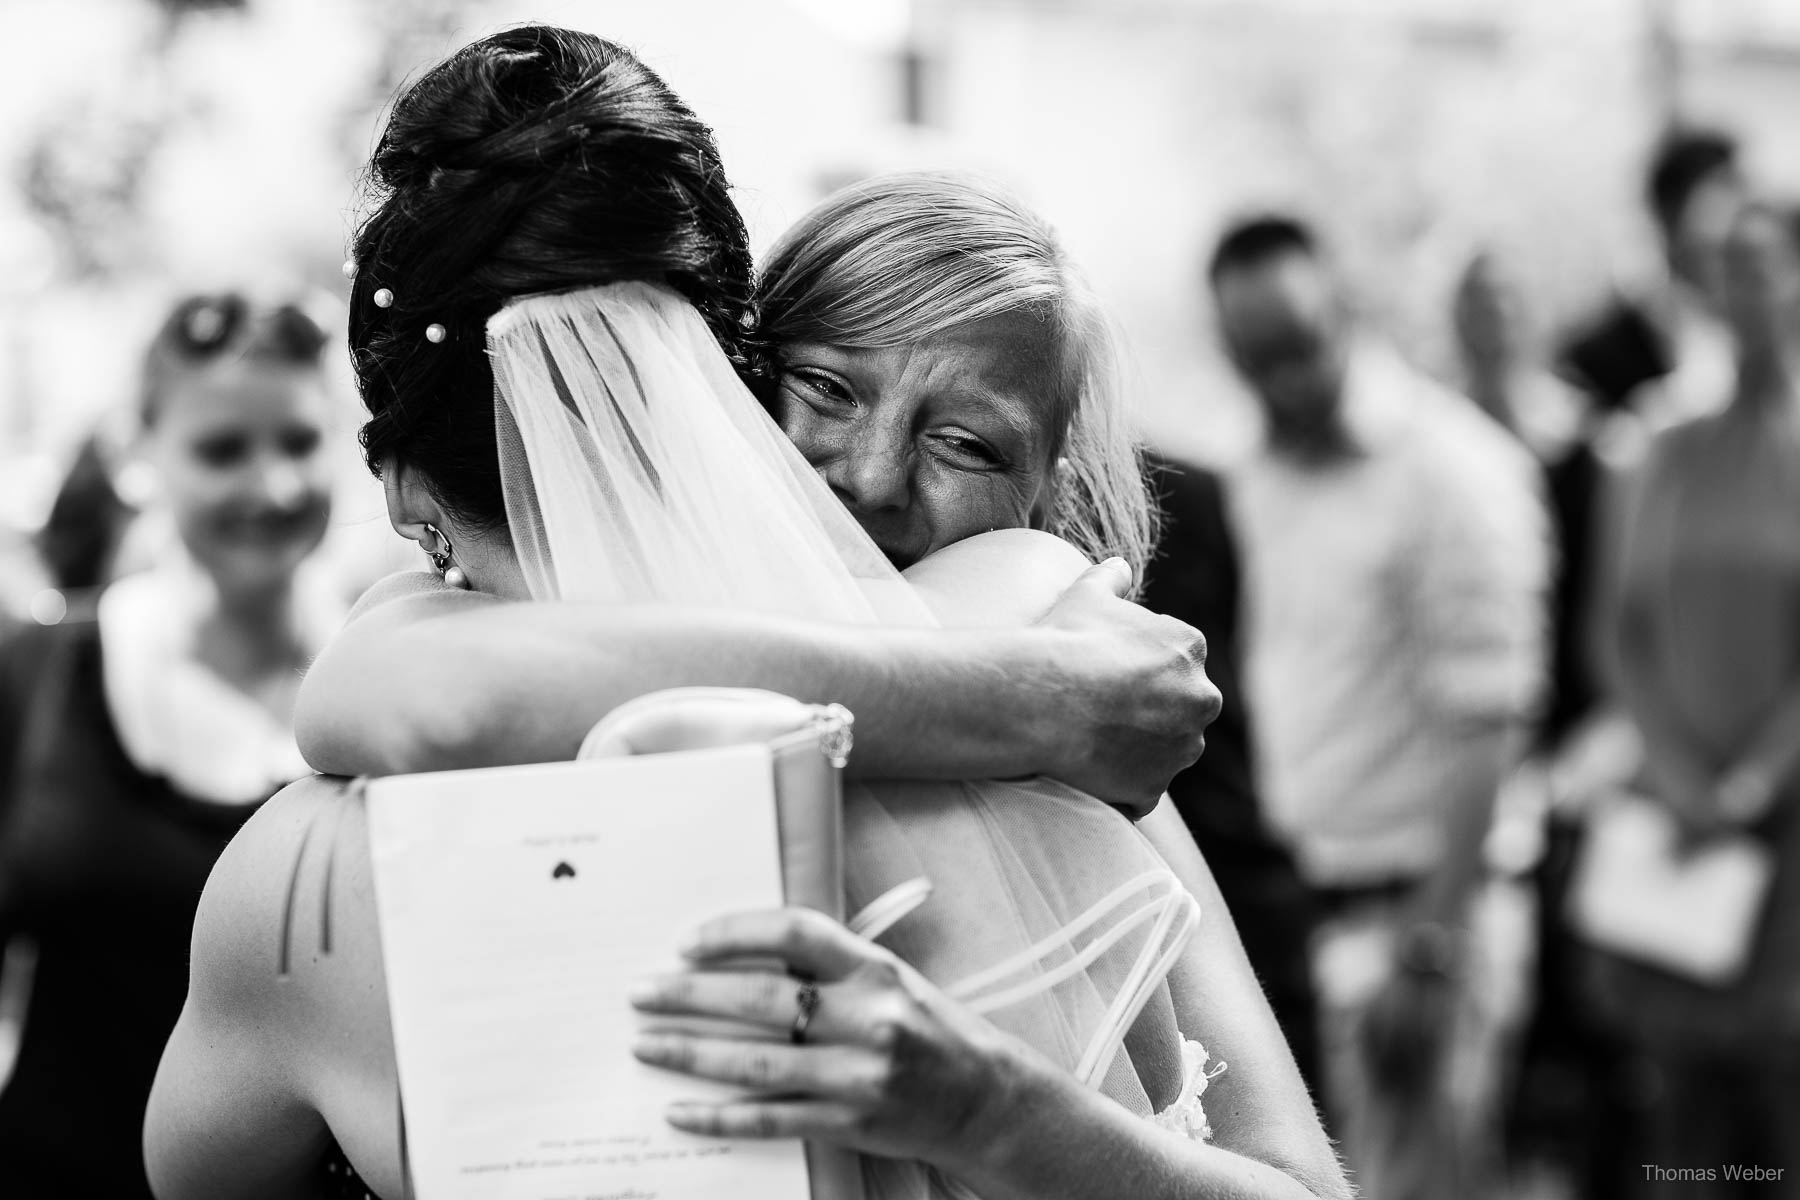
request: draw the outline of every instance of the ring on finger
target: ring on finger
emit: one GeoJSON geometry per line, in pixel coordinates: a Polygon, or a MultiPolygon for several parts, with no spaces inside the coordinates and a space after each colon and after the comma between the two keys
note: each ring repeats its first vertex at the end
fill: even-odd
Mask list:
{"type": "Polygon", "coordinates": [[[820,991],[816,982],[806,981],[801,984],[796,993],[797,1012],[790,1031],[790,1042],[795,1045],[805,1045],[806,1036],[820,1003],[820,991]]]}

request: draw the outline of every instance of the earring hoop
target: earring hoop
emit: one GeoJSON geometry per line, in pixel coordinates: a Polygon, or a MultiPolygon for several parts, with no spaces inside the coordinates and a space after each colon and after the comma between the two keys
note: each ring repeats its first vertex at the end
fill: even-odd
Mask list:
{"type": "Polygon", "coordinates": [[[451,541],[441,530],[431,523],[425,523],[424,529],[435,540],[435,549],[428,546],[425,550],[434,567],[447,584],[457,589],[467,589],[471,586],[467,576],[461,567],[454,565],[452,558],[454,551],[451,541]]]}
{"type": "Polygon", "coordinates": [[[425,551],[432,562],[435,569],[441,574],[449,568],[453,551],[452,544],[446,535],[432,523],[425,523],[424,531],[434,539],[437,548],[426,547],[425,551]]]}

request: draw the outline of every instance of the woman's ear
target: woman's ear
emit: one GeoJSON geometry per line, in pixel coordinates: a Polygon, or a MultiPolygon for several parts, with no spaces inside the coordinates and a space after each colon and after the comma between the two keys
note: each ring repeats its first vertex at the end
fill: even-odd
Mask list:
{"type": "Polygon", "coordinates": [[[382,464],[381,478],[391,526],[400,537],[418,543],[429,551],[437,541],[425,531],[428,524],[442,528],[446,523],[442,509],[416,470],[391,455],[382,464]]]}

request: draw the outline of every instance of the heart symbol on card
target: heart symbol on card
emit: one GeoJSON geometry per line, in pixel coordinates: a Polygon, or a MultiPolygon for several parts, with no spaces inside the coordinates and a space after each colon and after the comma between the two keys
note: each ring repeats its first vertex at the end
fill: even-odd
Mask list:
{"type": "Polygon", "coordinates": [[[572,879],[577,875],[574,867],[566,861],[561,861],[556,864],[551,873],[553,879],[572,879]]]}

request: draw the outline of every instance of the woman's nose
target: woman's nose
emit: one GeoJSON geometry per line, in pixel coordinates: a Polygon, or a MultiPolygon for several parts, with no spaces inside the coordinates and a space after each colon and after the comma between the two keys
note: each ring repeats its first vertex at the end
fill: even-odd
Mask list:
{"type": "Polygon", "coordinates": [[[271,506],[283,510],[291,510],[300,506],[311,491],[311,485],[305,471],[296,463],[284,457],[265,461],[257,473],[256,488],[259,498],[271,506]]]}
{"type": "Polygon", "coordinates": [[[847,449],[825,468],[826,480],[852,510],[865,512],[906,507],[910,499],[909,462],[904,448],[893,444],[892,439],[875,436],[847,449]]]}

